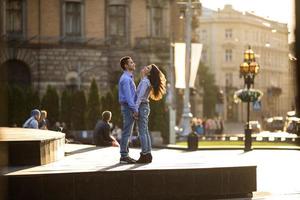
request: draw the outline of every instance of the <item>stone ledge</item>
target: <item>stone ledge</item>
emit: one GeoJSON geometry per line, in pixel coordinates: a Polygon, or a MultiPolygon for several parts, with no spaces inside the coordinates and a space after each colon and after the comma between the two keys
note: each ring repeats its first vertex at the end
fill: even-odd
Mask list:
{"type": "Polygon", "coordinates": [[[226,198],[239,197],[252,197],[252,192],[256,191],[256,166],[246,166],[238,167],[227,167],[188,169],[172,169],[150,170],[139,170],[135,171],[131,170],[119,171],[101,171],[82,173],[70,173],[48,174],[17,176],[9,176],[9,195],[11,200],[27,199],[36,200],[45,200],[49,199],[64,200],[68,199],[76,200],[83,199],[87,200],[106,199],[128,199],[132,200],[143,199],[147,200],[154,199],[204,199],[226,198]]]}
{"type": "Polygon", "coordinates": [[[6,151],[2,152],[0,156],[1,158],[1,164],[6,157],[6,163],[3,164],[3,166],[19,166],[42,165],[47,164],[58,160],[64,157],[65,134],[57,132],[42,130],[31,129],[15,128],[0,128],[1,136],[0,142],[0,146],[6,147],[6,151]]]}

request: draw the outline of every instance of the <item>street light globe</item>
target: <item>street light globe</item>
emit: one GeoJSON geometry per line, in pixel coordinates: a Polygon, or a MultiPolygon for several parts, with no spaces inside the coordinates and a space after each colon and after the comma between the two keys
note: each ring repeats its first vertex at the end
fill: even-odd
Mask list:
{"type": "Polygon", "coordinates": [[[257,71],[258,73],[257,67],[258,69],[258,64],[254,61],[255,62],[251,62],[249,66],[249,69],[250,73],[255,74],[256,74],[257,71]]]}
{"type": "Polygon", "coordinates": [[[250,56],[248,48],[244,53],[244,58],[245,62],[249,60],[250,56]]]}
{"type": "Polygon", "coordinates": [[[249,51],[249,54],[250,60],[254,60],[255,56],[255,55],[252,49],[247,50],[249,51]]]}
{"type": "Polygon", "coordinates": [[[249,47],[246,51],[245,49],[244,56],[244,61],[246,62],[251,61],[255,59],[255,55],[253,51],[249,45],[249,47]]]}
{"type": "Polygon", "coordinates": [[[245,74],[249,73],[249,66],[247,62],[243,62],[240,66],[240,73],[244,75],[247,75],[245,74]]]}

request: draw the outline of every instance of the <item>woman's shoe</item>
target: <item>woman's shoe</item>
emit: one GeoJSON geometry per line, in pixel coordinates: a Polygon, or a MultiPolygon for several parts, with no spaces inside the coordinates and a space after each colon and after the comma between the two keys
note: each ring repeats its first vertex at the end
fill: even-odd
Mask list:
{"type": "Polygon", "coordinates": [[[135,162],[138,163],[151,163],[152,161],[152,157],[151,153],[144,154],[140,153],[140,158],[135,162]]]}

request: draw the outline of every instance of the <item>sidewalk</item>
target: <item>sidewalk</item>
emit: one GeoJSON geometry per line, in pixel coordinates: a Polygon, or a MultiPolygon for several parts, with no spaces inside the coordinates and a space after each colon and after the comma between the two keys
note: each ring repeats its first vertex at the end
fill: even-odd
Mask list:
{"type": "MultiPolygon", "coordinates": [[[[256,150],[244,154],[238,157],[243,161],[251,162],[257,166],[257,192],[254,193],[253,200],[296,200],[300,199],[300,175],[299,171],[300,167],[300,151],[291,150],[287,151],[283,150],[256,150]]],[[[234,200],[243,200],[238,198],[234,200]]]]}

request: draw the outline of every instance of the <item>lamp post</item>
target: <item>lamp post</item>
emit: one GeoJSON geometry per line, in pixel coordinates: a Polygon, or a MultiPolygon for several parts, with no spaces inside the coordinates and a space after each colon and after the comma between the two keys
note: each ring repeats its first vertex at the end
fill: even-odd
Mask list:
{"type": "MultiPolygon", "coordinates": [[[[248,91],[250,90],[251,86],[253,86],[255,77],[258,73],[260,68],[255,59],[255,55],[250,45],[247,50],[244,53],[244,61],[240,66],[240,77],[244,77],[244,83],[248,91]]],[[[249,121],[250,121],[250,100],[248,100],[247,103],[247,122],[245,128],[245,144],[244,151],[250,151],[252,148],[252,140],[251,136],[252,132],[249,121]]]]}
{"type": "Polygon", "coordinates": [[[192,27],[192,12],[194,8],[200,9],[202,4],[198,1],[192,0],[188,0],[186,1],[181,1],[177,2],[181,7],[181,12],[180,19],[183,19],[183,16],[185,16],[185,41],[186,45],[185,60],[185,83],[183,104],[182,125],[183,130],[182,134],[185,135],[189,134],[191,131],[190,123],[191,119],[193,116],[191,112],[190,95],[190,87],[189,89],[190,81],[191,59],[191,49],[192,27]]]}

